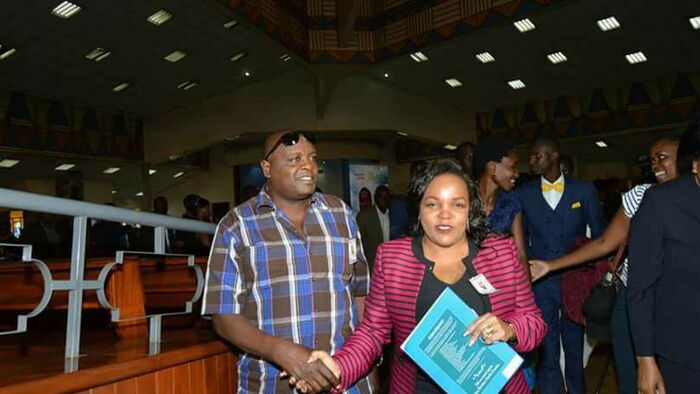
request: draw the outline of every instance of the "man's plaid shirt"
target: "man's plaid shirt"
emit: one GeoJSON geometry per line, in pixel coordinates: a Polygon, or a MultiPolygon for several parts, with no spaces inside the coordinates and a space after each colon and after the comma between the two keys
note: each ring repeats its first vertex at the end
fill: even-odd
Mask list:
{"type": "MultiPolygon", "coordinates": [[[[287,339],[309,348],[326,350],[332,354],[341,348],[356,326],[358,318],[353,296],[366,296],[369,288],[369,276],[357,226],[349,207],[337,197],[318,193],[312,194],[304,225],[306,234],[301,234],[281,210],[277,209],[264,188],[258,195],[233,209],[219,222],[209,258],[202,309],[204,314],[241,314],[248,318],[255,327],[268,334],[287,339]]],[[[238,363],[238,392],[276,393],[290,391],[288,383],[278,377],[281,371],[274,365],[248,354],[242,354],[238,363]]],[[[369,382],[365,378],[347,392],[356,393],[370,393],[369,382]]]]}

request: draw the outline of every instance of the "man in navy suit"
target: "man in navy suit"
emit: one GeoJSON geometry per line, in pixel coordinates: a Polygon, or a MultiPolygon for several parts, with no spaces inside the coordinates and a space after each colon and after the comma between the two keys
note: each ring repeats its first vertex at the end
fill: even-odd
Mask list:
{"type": "MultiPolygon", "coordinates": [[[[523,226],[528,244],[528,255],[530,259],[551,260],[569,252],[576,239],[587,235],[587,228],[591,228],[589,236],[597,238],[605,229],[605,222],[602,216],[596,191],[591,183],[563,175],[560,168],[559,143],[551,139],[539,139],[532,145],[529,162],[532,172],[540,176],[515,191],[523,204],[523,226]]],[[[583,359],[583,327],[565,317],[562,308],[561,273],[553,273],[537,282],[533,287],[537,303],[548,326],[548,332],[540,347],[537,375],[539,394],[561,394],[562,375],[559,361],[560,355],[560,339],[565,353],[565,370],[566,388],[570,394],[584,394],[583,359]]]]}

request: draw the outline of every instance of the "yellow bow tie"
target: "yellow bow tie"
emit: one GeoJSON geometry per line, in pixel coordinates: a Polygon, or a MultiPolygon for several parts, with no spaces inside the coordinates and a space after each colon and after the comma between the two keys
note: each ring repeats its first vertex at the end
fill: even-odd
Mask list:
{"type": "Polygon", "coordinates": [[[543,193],[544,192],[548,192],[552,190],[554,190],[558,192],[559,193],[563,193],[564,189],[564,185],[562,182],[558,182],[554,184],[549,184],[545,183],[541,184],[543,193]]]}

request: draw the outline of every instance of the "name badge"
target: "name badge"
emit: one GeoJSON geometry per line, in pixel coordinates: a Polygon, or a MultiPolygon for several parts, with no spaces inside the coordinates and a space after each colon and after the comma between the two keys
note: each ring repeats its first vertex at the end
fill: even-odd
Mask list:
{"type": "Polygon", "coordinates": [[[497,290],[488,280],[482,273],[478,275],[473,277],[469,279],[470,282],[475,289],[479,294],[485,295],[495,293],[497,290]]]}
{"type": "Polygon", "coordinates": [[[357,240],[355,239],[350,239],[349,241],[348,248],[348,252],[350,263],[353,264],[357,261],[357,240]]]}

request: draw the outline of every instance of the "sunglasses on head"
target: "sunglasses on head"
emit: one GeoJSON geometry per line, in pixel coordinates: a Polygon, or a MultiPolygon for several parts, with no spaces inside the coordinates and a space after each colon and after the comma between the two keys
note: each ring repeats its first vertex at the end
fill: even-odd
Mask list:
{"type": "Polygon", "coordinates": [[[281,135],[280,137],[265,155],[264,154],[263,160],[267,160],[272,153],[281,145],[283,145],[287,147],[291,146],[296,145],[299,141],[300,136],[303,136],[306,140],[312,144],[315,144],[316,139],[313,133],[299,130],[291,131],[281,135]]]}

